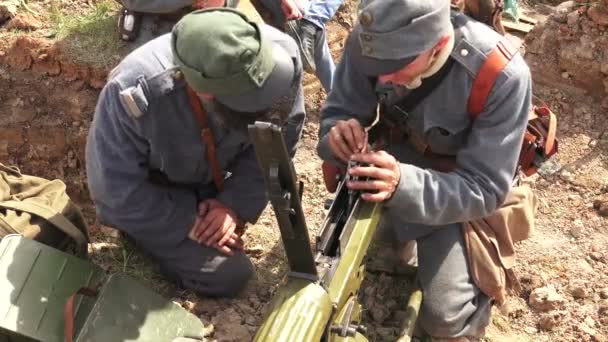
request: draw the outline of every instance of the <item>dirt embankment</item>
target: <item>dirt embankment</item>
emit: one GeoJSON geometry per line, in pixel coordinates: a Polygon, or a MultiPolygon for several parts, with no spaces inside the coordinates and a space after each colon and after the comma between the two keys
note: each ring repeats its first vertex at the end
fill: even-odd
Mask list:
{"type": "Polygon", "coordinates": [[[85,65],[77,65],[61,54],[58,46],[46,40],[19,35],[7,43],[0,51],[0,136],[0,160],[11,164],[20,165],[23,172],[28,172],[44,177],[65,179],[71,195],[78,199],[88,198],[84,182],[84,145],[99,88],[105,83],[106,70],[95,69],[85,65]]]}
{"type": "Polygon", "coordinates": [[[547,12],[551,14],[548,20],[536,27],[526,38],[526,58],[533,71],[536,82],[543,83],[557,89],[568,89],[579,88],[584,90],[602,103],[603,108],[608,109],[608,1],[603,0],[597,2],[567,1],[555,7],[544,7],[547,12]]]}

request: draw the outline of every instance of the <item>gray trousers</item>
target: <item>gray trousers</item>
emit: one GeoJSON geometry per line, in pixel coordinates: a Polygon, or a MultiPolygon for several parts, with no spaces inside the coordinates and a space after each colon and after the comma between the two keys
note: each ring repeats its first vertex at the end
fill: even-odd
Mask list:
{"type": "Polygon", "coordinates": [[[162,236],[152,243],[149,243],[152,238],[148,236],[143,239],[134,236],[137,247],[159,264],[162,273],[181,287],[185,289],[189,289],[203,296],[222,297],[233,297],[239,294],[253,274],[253,267],[249,259],[244,252],[237,251],[233,256],[226,256],[215,249],[200,245],[185,236],[183,240],[177,244],[164,244],[162,236]]]}
{"type": "MultiPolygon", "coordinates": [[[[452,224],[447,226],[433,227],[427,227],[427,232],[415,237],[418,268],[418,280],[423,293],[423,300],[419,319],[419,323],[426,333],[436,338],[449,338],[466,336],[478,338],[483,336],[485,328],[489,323],[492,303],[491,299],[481,292],[472,281],[469,271],[466,249],[460,224],[452,224]]],[[[403,247],[407,240],[402,240],[404,235],[397,225],[385,216],[385,221],[380,229],[381,239],[391,241],[397,249],[403,247]]]]}
{"type": "Polygon", "coordinates": [[[233,297],[240,293],[254,273],[253,266],[246,254],[236,250],[233,256],[226,256],[215,249],[198,244],[187,237],[190,227],[166,227],[166,231],[148,231],[144,230],[132,232],[127,232],[128,236],[133,239],[138,249],[144,253],[160,266],[160,270],[164,275],[184,289],[189,289],[203,296],[222,297],[233,297]]]}

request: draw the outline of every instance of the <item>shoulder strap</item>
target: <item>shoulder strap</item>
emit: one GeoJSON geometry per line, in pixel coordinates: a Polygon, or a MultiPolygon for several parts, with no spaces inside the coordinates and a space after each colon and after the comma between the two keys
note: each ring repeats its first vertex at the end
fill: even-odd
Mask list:
{"type": "Polygon", "coordinates": [[[84,233],[80,230],[62,214],[47,206],[31,201],[24,202],[22,201],[9,200],[0,202],[0,208],[3,208],[25,212],[38,216],[49,222],[72,238],[76,243],[78,250],[78,254],[81,256],[86,256],[88,240],[84,233]]]}
{"type": "Polygon", "coordinates": [[[207,150],[207,160],[211,168],[214,183],[218,191],[221,191],[223,186],[223,179],[220,167],[217,159],[215,142],[212,130],[210,129],[206,113],[198,96],[194,90],[189,86],[187,86],[187,90],[190,104],[201,129],[201,139],[207,150]]]}
{"type": "Polygon", "coordinates": [[[484,63],[481,67],[475,78],[468,101],[468,111],[472,120],[475,120],[483,110],[492,89],[498,77],[509,62],[518,51],[516,47],[507,36],[504,36],[488,56],[484,63]]]}

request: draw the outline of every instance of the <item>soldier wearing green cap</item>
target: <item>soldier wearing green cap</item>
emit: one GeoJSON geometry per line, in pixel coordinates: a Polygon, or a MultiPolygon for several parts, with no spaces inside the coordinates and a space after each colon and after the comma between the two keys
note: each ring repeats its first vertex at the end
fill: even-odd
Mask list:
{"type": "Polygon", "coordinates": [[[393,235],[402,244],[415,239],[417,243],[418,279],[424,295],[419,324],[435,341],[468,341],[480,338],[489,322],[493,299],[481,291],[472,279],[467,259],[469,255],[462,235],[462,222],[487,217],[499,208],[511,189],[531,104],[531,78],[529,70],[522,57],[516,54],[499,74],[481,113],[473,120],[468,110],[467,102],[477,73],[502,37],[489,27],[462,14],[451,13],[449,0],[368,0],[361,2],[358,22],[349,36],[334,78],[334,86],[321,111],[318,151],[323,160],[343,165],[352,160],[363,165],[348,168],[348,174],[365,180],[351,180],[346,185],[351,189],[363,191],[362,198],[369,201],[384,202],[385,220],[393,235]],[[369,152],[366,129],[375,121],[379,101],[398,118],[398,133],[383,137],[384,144],[379,151],[369,152]],[[435,75],[443,75],[431,91],[413,108],[401,110],[401,104],[435,75]],[[441,169],[433,162],[442,158],[453,161],[451,169],[441,169]]]}
{"type": "Polygon", "coordinates": [[[177,23],[171,33],[152,40],[130,54],[112,71],[99,99],[87,141],[86,156],[89,189],[101,223],[119,229],[135,241],[136,245],[160,265],[162,271],[181,285],[204,295],[233,296],[239,292],[252,274],[252,265],[243,251],[243,242],[236,231],[246,223],[255,222],[267,203],[263,178],[247,133],[247,125],[257,120],[273,122],[282,125],[288,147],[293,155],[305,118],[301,81],[302,69],[297,46],[292,38],[269,26],[256,24],[237,11],[225,7],[192,12],[177,23]],[[206,126],[197,115],[197,103],[206,114],[206,126]],[[210,131],[213,143],[201,139],[201,135],[207,136],[210,131]],[[216,163],[210,159],[213,153],[216,163]]]}

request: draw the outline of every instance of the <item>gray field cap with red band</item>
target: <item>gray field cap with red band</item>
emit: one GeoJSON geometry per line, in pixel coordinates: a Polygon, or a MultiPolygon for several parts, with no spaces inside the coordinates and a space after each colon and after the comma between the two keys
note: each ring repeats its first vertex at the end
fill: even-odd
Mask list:
{"type": "Polygon", "coordinates": [[[345,50],[354,66],[365,75],[374,76],[389,74],[398,70],[410,63],[420,54],[434,47],[446,33],[449,33],[452,26],[450,19],[450,0],[362,0],[358,21],[348,39],[345,50]]]}
{"type": "Polygon", "coordinates": [[[172,47],[174,58],[188,84],[197,92],[211,94],[220,102],[232,109],[245,112],[254,112],[270,108],[273,102],[289,91],[294,75],[293,61],[285,50],[268,39],[257,24],[251,21],[241,12],[227,8],[210,8],[193,12],[183,17],[172,29],[172,47]]]}

